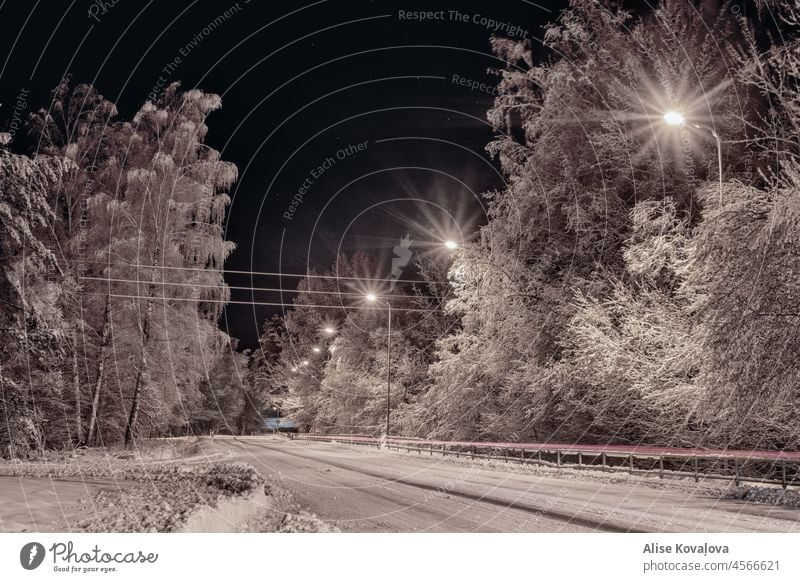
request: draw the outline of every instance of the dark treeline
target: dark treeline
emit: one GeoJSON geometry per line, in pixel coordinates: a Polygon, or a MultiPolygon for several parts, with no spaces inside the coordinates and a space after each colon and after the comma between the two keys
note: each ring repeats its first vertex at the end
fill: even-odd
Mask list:
{"type": "MultiPolygon", "coordinates": [[[[479,238],[453,255],[446,275],[428,277],[416,299],[394,299],[391,434],[459,439],[575,441],[780,448],[800,446],[797,413],[800,402],[800,252],[800,189],[798,3],[765,4],[753,19],[740,18],[733,4],[665,2],[648,14],[634,16],[607,3],[575,0],[545,34],[552,57],[536,65],[528,42],[493,39],[494,52],[508,64],[499,73],[498,95],[488,117],[498,131],[488,149],[501,164],[508,187],[488,194],[491,215],[479,238]],[[662,117],[669,110],[679,110],[693,126],[669,127],[662,117]],[[776,10],[781,11],[781,40],[773,42],[762,32],[775,25],[776,10]],[[724,180],[720,190],[714,129],[720,137],[724,180]],[[400,309],[410,304],[440,310],[424,316],[400,309]]],[[[309,278],[301,284],[296,308],[282,321],[268,323],[263,340],[275,356],[265,372],[285,393],[283,403],[310,431],[382,433],[385,419],[386,311],[364,310],[349,313],[301,307],[321,300],[307,291],[327,290],[325,280],[309,278]],[[338,330],[333,338],[319,331],[330,324],[338,330]]],[[[365,276],[375,271],[355,259],[343,259],[330,273],[365,276]]]]}

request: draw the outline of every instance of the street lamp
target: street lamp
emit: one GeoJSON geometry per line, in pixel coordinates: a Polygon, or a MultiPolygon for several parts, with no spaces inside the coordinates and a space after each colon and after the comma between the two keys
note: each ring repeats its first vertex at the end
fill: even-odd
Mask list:
{"type": "Polygon", "coordinates": [[[685,122],[685,118],[681,113],[674,111],[669,111],[664,114],[664,120],[670,125],[683,125],[685,122]]]}
{"type": "Polygon", "coordinates": [[[456,242],[452,240],[448,240],[443,244],[449,249],[454,250],[458,248],[460,246],[456,242]]]}
{"type": "Polygon", "coordinates": [[[323,329],[323,330],[325,334],[331,335],[335,333],[335,329],[332,327],[328,326],[323,329]]]}
{"type": "Polygon", "coordinates": [[[717,146],[718,162],[718,176],[719,204],[722,207],[723,191],[722,181],[723,183],[721,141],[715,130],[711,127],[701,125],[687,121],[683,114],[677,111],[668,111],[663,116],[664,121],[669,125],[674,126],[679,126],[688,125],[694,128],[709,131],[714,138],[717,146]]]}
{"type": "Polygon", "coordinates": [[[375,303],[380,303],[388,307],[388,322],[387,345],[387,391],[386,414],[386,422],[385,433],[387,437],[389,436],[390,418],[390,406],[391,384],[391,370],[390,366],[391,362],[391,325],[392,319],[391,304],[385,301],[379,300],[376,295],[372,293],[368,293],[366,296],[367,301],[375,303]]]}
{"type": "Polygon", "coordinates": [[[320,353],[321,349],[319,347],[315,346],[312,349],[312,351],[316,353],[320,353]]]}

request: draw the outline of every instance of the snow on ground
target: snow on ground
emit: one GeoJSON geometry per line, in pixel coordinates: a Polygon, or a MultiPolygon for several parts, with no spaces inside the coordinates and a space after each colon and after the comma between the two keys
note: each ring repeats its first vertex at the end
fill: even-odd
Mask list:
{"type": "Polygon", "coordinates": [[[209,531],[333,531],[322,522],[293,506],[289,494],[266,482],[251,465],[236,461],[236,455],[228,448],[218,446],[218,440],[204,438],[141,441],[133,451],[121,448],[85,449],[67,453],[49,453],[35,461],[0,461],[0,531],[167,532],[184,530],[188,521],[193,527],[209,531]]]}
{"type": "Polygon", "coordinates": [[[730,489],[724,496],[726,498],[752,502],[755,503],[773,505],[795,508],[800,508],[800,491],[793,489],[784,490],[778,487],[744,486],[730,489]]]}
{"type": "Polygon", "coordinates": [[[345,441],[334,443],[314,442],[315,446],[329,444],[336,447],[345,447],[354,450],[369,450],[372,455],[376,453],[392,456],[411,456],[432,459],[439,463],[473,466],[479,466],[483,469],[546,477],[562,478],[613,484],[627,484],[655,488],[723,496],[728,491],[736,488],[734,482],[702,478],[696,483],[693,476],[679,477],[671,476],[661,479],[655,474],[630,473],[617,469],[586,468],[554,467],[530,461],[523,464],[513,460],[472,458],[463,453],[457,458],[453,453],[443,456],[435,451],[433,456],[426,450],[421,452],[372,447],[361,445],[351,445],[345,441]]]}

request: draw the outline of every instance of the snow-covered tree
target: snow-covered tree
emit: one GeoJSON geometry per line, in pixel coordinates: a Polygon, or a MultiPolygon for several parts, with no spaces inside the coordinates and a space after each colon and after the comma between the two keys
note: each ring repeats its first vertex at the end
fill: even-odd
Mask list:
{"type": "Polygon", "coordinates": [[[69,439],[69,428],[63,403],[65,385],[62,372],[66,356],[65,341],[66,326],[62,312],[64,305],[74,300],[75,285],[59,268],[53,253],[46,243],[49,239],[47,229],[53,217],[46,195],[74,165],[67,160],[42,156],[36,159],[13,154],[0,146],[0,409],[0,455],[13,457],[39,451],[48,446],[58,446],[69,439]]]}

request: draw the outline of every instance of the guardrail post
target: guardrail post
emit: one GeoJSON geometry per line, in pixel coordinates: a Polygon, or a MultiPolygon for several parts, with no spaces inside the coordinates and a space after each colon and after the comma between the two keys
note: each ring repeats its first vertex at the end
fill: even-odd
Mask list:
{"type": "MultiPolygon", "coordinates": [[[[349,434],[341,435],[288,434],[285,438],[307,442],[336,443],[364,446],[384,447],[391,451],[411,451],[415,449],[421,455],[427,443],[430,457],[437,451],[444,457],[454,453],[456,457],[484,458],[497,461],[501,455],[506,463],[513,461],[523,465],[532,462],[552,465],[550,460],[545,461],[544,454],[550,455],[555,453],[557,468],[570,467],[578,468],[595,467],[599,459],[603,469],[625,470],[624,460],[627,455],[629,472],[632,476],[637,472],[651,474],[656,471],[654,460],[658,463],[657,467],[659,479],[666,479],[665,458],[676,459],[681,463],[670,464],[669,475],[692,476],[697,484],[701,477],[731,479],[738,488],[750,473],[742,473],[749,459],[741,457],[742,451],[728,451],[729,456],[711,454],[707,456],[686,453],[678,450],[663,449],[658,455],[635,451],[633,447],[612,452],[610,456],[606,451],[594,452],[584,452],[576,447],[568,450],[557,448],[542,449],[537,443],[522,443],[518,450],[509,443],[490,446],[486,443],[473,442],[469,443],[441,441],[441,450],[431,441],[422,440],[418,443],[404,442],[402,437],[382,438],[349,434]],[[636,466],[636,458],[648,461],[647,468],[636,466]],[[576,463],[565,462],[564,455],[576,455],[576,463]],[[535,447],[535,455],[526,453],[526,448],[535,447]],[[704,473],[699,472],[701,456],[704,462],[704,473]],[[620,460],[615,465],[609,461],[612,457],[620,460]],[[590,455],[588,463],[586,456],[590,455]]],[[[800,483],[800,461],[779,457],[770,464],[758,463],[752,470],[754,479],[780,485],[785,490],[800,483]]]]}

